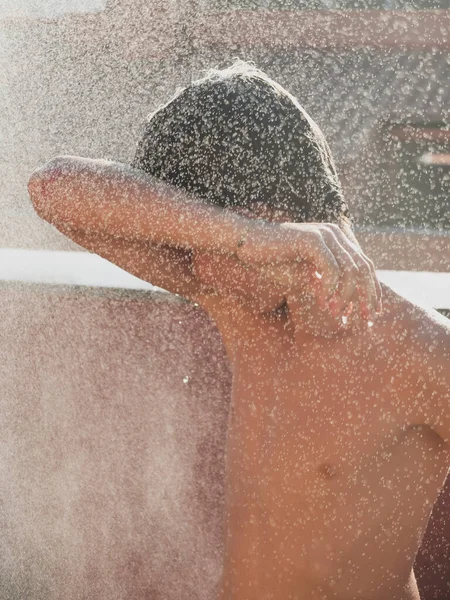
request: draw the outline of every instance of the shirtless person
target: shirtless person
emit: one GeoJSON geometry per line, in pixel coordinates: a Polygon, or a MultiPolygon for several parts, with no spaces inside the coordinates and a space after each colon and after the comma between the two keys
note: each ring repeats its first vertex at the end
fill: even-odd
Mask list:
{"type": "Polygon", "coordinates": [[[381,290],[372,265],[359,249],[329,150],[319,129],[290,94],[251,66],[241,63],[192,84],[150,117],[131,168],[117,163],[69,157],[55,159],[31,176],[29,190],[36,212],[73,240],[143,279],[202,305],[221,332],[232,368],[233,384],[226,454],[226,538],[220,600],[417,600],[419,596],[412,566],[433,505],[449,468],[450,412],[450,332],[445,318],[425,312],[383,285],[383,308],[381,312],[381,290]]]}

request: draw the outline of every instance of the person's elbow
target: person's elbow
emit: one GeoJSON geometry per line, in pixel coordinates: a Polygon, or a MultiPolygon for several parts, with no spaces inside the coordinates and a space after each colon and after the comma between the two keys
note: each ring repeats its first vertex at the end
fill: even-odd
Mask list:
{"type": "Polygon", "coordinates": [[[40,217],[45,218],[44,215],[46,211],[45,208],[46,205],[45,198],[46,195],[44,181],[39,170],[33,173],[30,178],[28,182],[28,191],[31,202],[35,211],[40,217]]]}
{"type": "Polygon", "coordinates": [[[34,209],[38,216],[51,223],[54,216],[53,206],[54,200],[57,196],[57,189],[62,179],[68,177],[67,163],[68,165],[67,157],[59,156],[52,159],[34,171],[30,177],[28,184],[28,192],[34,209]]]}

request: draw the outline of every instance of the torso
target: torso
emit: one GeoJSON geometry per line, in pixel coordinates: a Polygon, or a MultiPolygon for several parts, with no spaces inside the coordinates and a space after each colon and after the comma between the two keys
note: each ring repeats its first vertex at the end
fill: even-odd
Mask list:
{"type": "Polygon", "coordinates": [[[225,564],[230,586],[235,586],[233,600],[260,598],[278,600],[357,598],[412,600],[419,598],[411,568],[431,511],[449,467],[449,448],[427,424],[416,420],[411,408],[418,375],[408,367],[407,347],[415,317],[404,318],[401,300],[390,293],[393,303],[386,302],[385,315],[370,329],[331,338],[308,338],[297,344],[282,319],[270,323],[262,316],[243,315],[240,306],[216,300],[208,308],[223,336],[233,366],[233,392],[227,443],[227,504],[230,508],[225,564]]]}

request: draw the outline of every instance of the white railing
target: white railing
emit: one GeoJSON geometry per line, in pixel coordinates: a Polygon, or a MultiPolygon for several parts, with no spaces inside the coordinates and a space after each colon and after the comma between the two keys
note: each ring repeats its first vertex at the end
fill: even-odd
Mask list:
{"type": "MultiPolygon", "coordinates": [[[[161,291],[158,287],[143,281],[96,255],[83,252],[72,252],[0,248],[0,281],[37,283],[41,284],[98,287],[161,291]]],[[[425,308],[450,309],[450,273],[410,271],[378,270],[380,280],[411,301],[425,308]]]]}

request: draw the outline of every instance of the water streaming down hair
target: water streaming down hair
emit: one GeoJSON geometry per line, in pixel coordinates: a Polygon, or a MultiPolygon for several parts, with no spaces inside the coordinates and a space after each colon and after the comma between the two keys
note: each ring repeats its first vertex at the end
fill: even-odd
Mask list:
{"type": "Polygon", "coordinates": [[[239,60],[225,70],[210,69],[204,77],[179,90],[172,99],[149,116],[132,165],[193,194],[207,202],[228,208],[237,207],[252,208],[253,202],[263,202],[272,208],[290,211],[295,222],[330,222],[342,225],[350,223],[348,207],[344,199],[329,147],[320,129],[292,95],[253,65],[239,60]]]}

